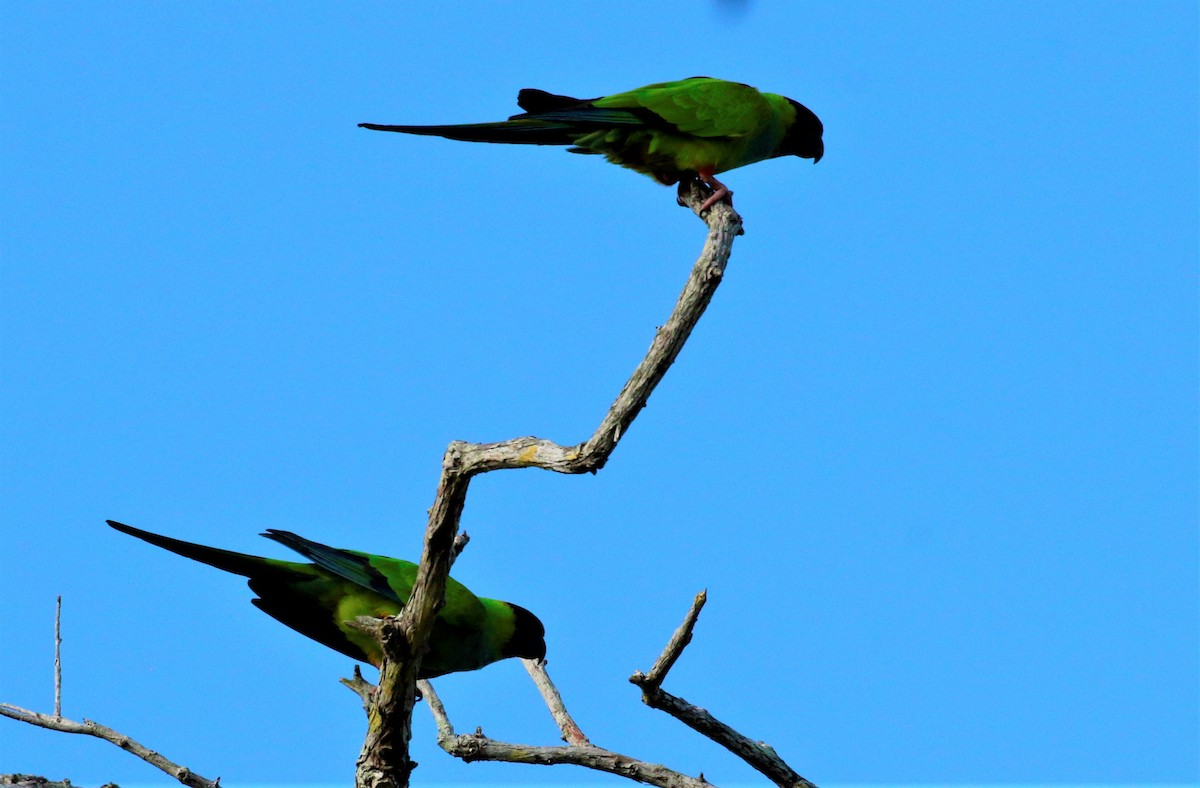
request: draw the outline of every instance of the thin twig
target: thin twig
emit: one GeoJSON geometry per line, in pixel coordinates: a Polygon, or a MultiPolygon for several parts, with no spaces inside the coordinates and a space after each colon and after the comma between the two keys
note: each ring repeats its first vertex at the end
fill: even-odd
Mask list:
{"type": "Polygon", "coordinates": [[[65,718],[39,713],[8,704],[0,703],[0,714],[36,726],[67,733],[90,735],[110,742],[158,768],[179,782],[192,788],[219,788],[220,778],[211,781],[171,761],[127,736],[102,725],[86,719],[82,722],[76,722],[65,718]]]}
{"type": "Polygon", "coordinates": [[[706,590],[702,590],[696,596],[690,609],[683,622],[673,635],[668,644],[649,672],[645,677],[645,683],[656,687],[661,685],[667,674],[682,653],[683,649],[691,642],[693,630],[699,614],[705,603],[707,598],[706,590]]]}
{"type": "Polygon", "coordinates": [[[469,533],[462,531],[455,536],[451,553],[450,562],[452,566],[453,564],[465,549],[470,540],[469,533]]]}
{"type": "Polygon", "coordinates": [[[61,718],[62,681],[61,666],[61,619],[62,597],[58,594],[56,602],[55,629],[54,686],[55,691],[54,698],[54,717],[57,719],[61,718]]]}
{"type": "Polygon", "coordinates": [[[696,597],[684,621],[674,634],[648,674],[637,671],[628,680],[642,689],[642,699],[648,706],[666,712],[703,735],[724,747],[779,786],[787,788],[816,788],[814,784],[797,774],[766,742],[755,742],[714,717],[711,713],[661,689],[661,683],[692,637],[692,632],[700,611],[706,600],[706,592],[702,591],[696,597]]]}
{"type": "MultiPolygon", "coordinates": [[[[648,352],[618,396],[594,434],[585,443],[567,447],[531,436],[489,445],[452,441],[445,453],[436,497],[429,513],[422,554],[410,596],[399,616],[383,620],[379,630],[383,655],[379,683],[368,705],[368,731],[357,763],[356,784],[360,788],[404,788],[415,765],[408,756],[413,706],[420,663],[437,613],[442,609],[454,542],[471,476],[493,470],[533,467],[573,474],[598,471],[605,463],[678,354],[720,284],[735,236],[742,232],[740,218],[727,203],[717,203],[701,217],[710,229],[703,249],[668,321],[659,329],[648,352]]],[[[680,199],[699,215],[705,195],[703,187],[692,183],[680,190],[680,199]]]]}
{"type": "Polygon", "coordinates": [[[372,694],[376,686],[364,679],[361,672],[360,667],[356,664],[353,671],[353,677],[349,679],[343,678],[338,681],[357,694],[362,702],[364,710],[368,710],[372,694]]]}
{"type": "Polygon", "coordinates": [[[419,680],[418,687],[427,703],[437,726],[437,735],[439,743],[445,740],[452,739],[456,734],[444,707],[431,682],[427,680],[419,680]]]}
{"type": "Polygon", "coordinates": [[[569,745],[587,745],[591,743],[567,710],[560,694],[548,674],[545,661],[522,659],[523,664],[543,698],[551,715],[560,729],[562,739],[569,745]]]}

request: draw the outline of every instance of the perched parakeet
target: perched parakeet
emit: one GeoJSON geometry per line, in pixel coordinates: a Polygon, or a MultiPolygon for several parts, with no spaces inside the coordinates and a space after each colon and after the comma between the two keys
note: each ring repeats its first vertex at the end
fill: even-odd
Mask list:
{"type": "MultiPolygon", "coordinates": [[[[248,586],[259,596],[251,602],[267,614],[304,635],[350,657],[379,667],[383,655],[373,637],[346,624],[359,616],[385,617],[397,614],[410,595],[418,566],[408,561],[329,547],[285,531],[269,530],[261,534],[294,550],[314,563],[298,563],[248,555],[199,545],[147,532],[110,520],[111,527],[173,552],[249,579],[248,586]]],[[[454,579],[448,579],[444,607],[437,616],[418,677],[430,678],[453,672],[478,669],[509,656],[543,660],[546,652],[543,624],[533,613],[512,603],[477,597],[454,579]]]]}
{"type": "Polygon", "coordinates": [[[520,90],[517,103],[525,112],[499,122],[431,126],[358,124],[367,129],[437,136],[464,141],[571,146],[570,153],[602,154],[611,162],[647,174],[665,185],[697,177],[714,191],[702,206],[702,211],[731,192],[713,175],[784,154],[820,161],[824,151],[822,123],[814,113],[800,103],[780,95],[761,92],[748,85],[705,77],[653,84],[629,91],[594,99],[579,99],[534,89],[520,90]]]}

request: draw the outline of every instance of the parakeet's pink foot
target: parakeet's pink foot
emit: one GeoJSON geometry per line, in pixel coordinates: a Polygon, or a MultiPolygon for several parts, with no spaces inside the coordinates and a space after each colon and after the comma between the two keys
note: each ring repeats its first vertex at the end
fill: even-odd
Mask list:
{"type": "Polygon", "coordinates": [[[712,193],[701,206],[700,213],[708,209],[717,202],[726,197],[730,197],[730,202],[732,205],[732,192],[723,184],[714,177],[713,170],[705,168],[698,171],[698,175],[701,181],[712,189],[712,193]]]}

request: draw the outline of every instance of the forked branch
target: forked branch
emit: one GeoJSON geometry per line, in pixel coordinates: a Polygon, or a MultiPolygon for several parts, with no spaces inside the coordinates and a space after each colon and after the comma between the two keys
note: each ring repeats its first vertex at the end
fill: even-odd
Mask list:
{"type": "Polygon", "coordinates": [[[717,719],[707,711],[661,689],[661,685],[668,672],[692,638],[692,632],[701,609],[706,601],[706,591],[701,591],[696,597],[689,612],[648,674],[634,672],[629,681],[642,689],[642,701],[653,708],[664,711],[713,741],[721,745],[782,788],[816,788],[814,784],[803,778],[788,766],[772,747],[764,742],[755,742],[717,719]]]}

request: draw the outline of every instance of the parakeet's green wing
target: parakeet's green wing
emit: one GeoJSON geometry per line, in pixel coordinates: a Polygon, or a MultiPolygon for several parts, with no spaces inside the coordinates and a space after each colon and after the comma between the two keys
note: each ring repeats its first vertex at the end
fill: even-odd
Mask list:
{"type": "Polygon", "coordinates": [[[635,90],[604,97],[592,102],[596,107],[606,109],[647,110],[680,132],[699,137],[717,137],[740,138],[758,133],[773,120],[772,107],[759,91],[747,85],[710,78],[699,77],[690,79],[652,84],[635,90]]]}
{"type": "MultiPolygon", "coordinates": [[[[314,562],[318,566],[370,591],[393,600],[402,608],[411,595],[418,565],[408,561],[327,546],[304,538],[287,531],[269,529],[261,535],[287,546],[314,562]]],[[[447,578],[445,605],[438,617],[448,625],[467,628],[483,626],[486,613],[478,598],[464,586],[451,578],[447,578]]]]}

